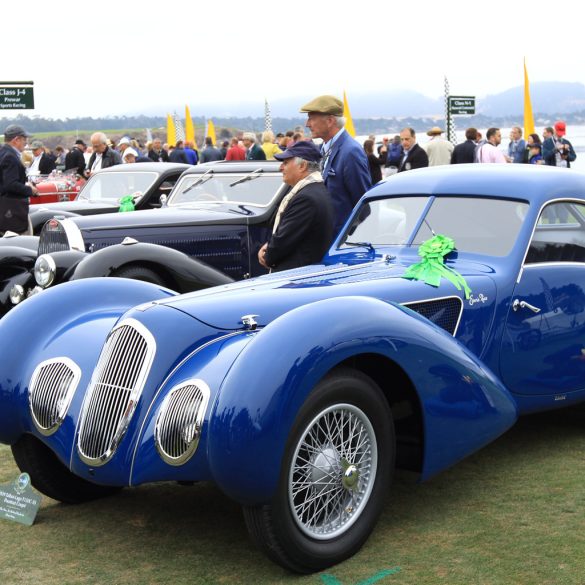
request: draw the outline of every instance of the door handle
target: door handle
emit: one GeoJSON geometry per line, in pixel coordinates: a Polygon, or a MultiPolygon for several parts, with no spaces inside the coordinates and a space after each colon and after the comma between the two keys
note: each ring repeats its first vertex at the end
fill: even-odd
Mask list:
{"type": "Polygon", "coordinates": [[[518,311],[518,309],[522,309],[525,308],[530,310],[535,313],[540,313],[541,309],[530,304],[525,301],[519,301],[518,299],[514,299],[512,307],[514,311],[518,311]]]}

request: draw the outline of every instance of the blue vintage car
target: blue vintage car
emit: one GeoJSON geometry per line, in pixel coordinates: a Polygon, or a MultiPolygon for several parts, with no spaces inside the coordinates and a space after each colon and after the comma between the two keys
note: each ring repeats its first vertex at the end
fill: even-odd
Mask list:
{"type": "Polygon", "coordinates": [[[0,441],[11,445],[16,462],[41,492],[63,502],[80,502],[113,493],[122,487],[156,481],[214,481],[227,496],[242,504],[249,533],[270,558],[295,572],[314,572],[355,554],[373,530],[396,467],[414,471],[423,481],[486,445],[506,431],[521,414],[572,405],[585,399],[585,175],[570,170],[520,165],[457,165],[401,173],[376,186],[363,198],[321,264],[180,295],[152,283],[106,278],[71,281],[24,301],[0,321],[0,441]]]}

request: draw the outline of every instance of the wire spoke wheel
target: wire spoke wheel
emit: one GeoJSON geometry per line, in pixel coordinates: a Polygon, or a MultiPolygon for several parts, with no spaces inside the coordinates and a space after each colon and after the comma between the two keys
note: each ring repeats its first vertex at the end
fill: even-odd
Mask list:
{"type": "Polygon", "coordinates": [[[301,573],[318,571],[344,560],[357,552],[372,531],[381,512],[384,498],[390,486],[396,451],[393,419],[388,403],[379,386],[367,375],[348,367],[338,367],[319,382],[305,400],[290,431],[283,455],[278,486],[270,504],[244,507],[244,516],[251,536],[270,558],[288,569],[301,573]]]}
{"type": "Polygon", "coordinates": [[[359,516],[370,495],[375,479],[377,463],[377,444],[374,430],[367,416],[358,407],[348,404],[338,404],[329,407],[315,417],[306,428],[294,454],[289,475],[289,500],[293,516],[300,530],[314,539],[329,539],[337,536],[347,530],[359,516]]]}

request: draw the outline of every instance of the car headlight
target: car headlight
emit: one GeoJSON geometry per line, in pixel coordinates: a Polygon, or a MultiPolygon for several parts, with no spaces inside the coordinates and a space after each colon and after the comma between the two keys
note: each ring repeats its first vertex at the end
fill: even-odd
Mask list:
{"type": "Polygon", "coordinates": [[[56,266],[55,262],[51,256],[46,254],[38,257],[35,263],[34,270],[34,274],[36,283],[43,288],[50,286],[54,281],[56,274],[56,266]]]}
{"type": "Polygon", "coordinates": [[[24,289],[21,285],[17,284],[12,287],[10,291],[10,297],[11,303],[15,305],[21,302],[25,297],[25,293],[24,289]]]}

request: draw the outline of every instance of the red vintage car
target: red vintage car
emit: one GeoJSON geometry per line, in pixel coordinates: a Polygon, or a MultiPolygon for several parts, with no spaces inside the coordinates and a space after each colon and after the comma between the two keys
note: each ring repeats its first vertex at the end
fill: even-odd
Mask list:
{"type": "Polygon", "coordinates": [[[85,183],[85,179],[79,177],[75,172],[71,173],[63,173],[60,171],[54,171],[49,175],[40,175],[34,178],[31,177],[31,181],[35,184],[39,191],[39,196],[30,199],[30,204],[35,205],[66,201],[74,200],[85,183]]]}

